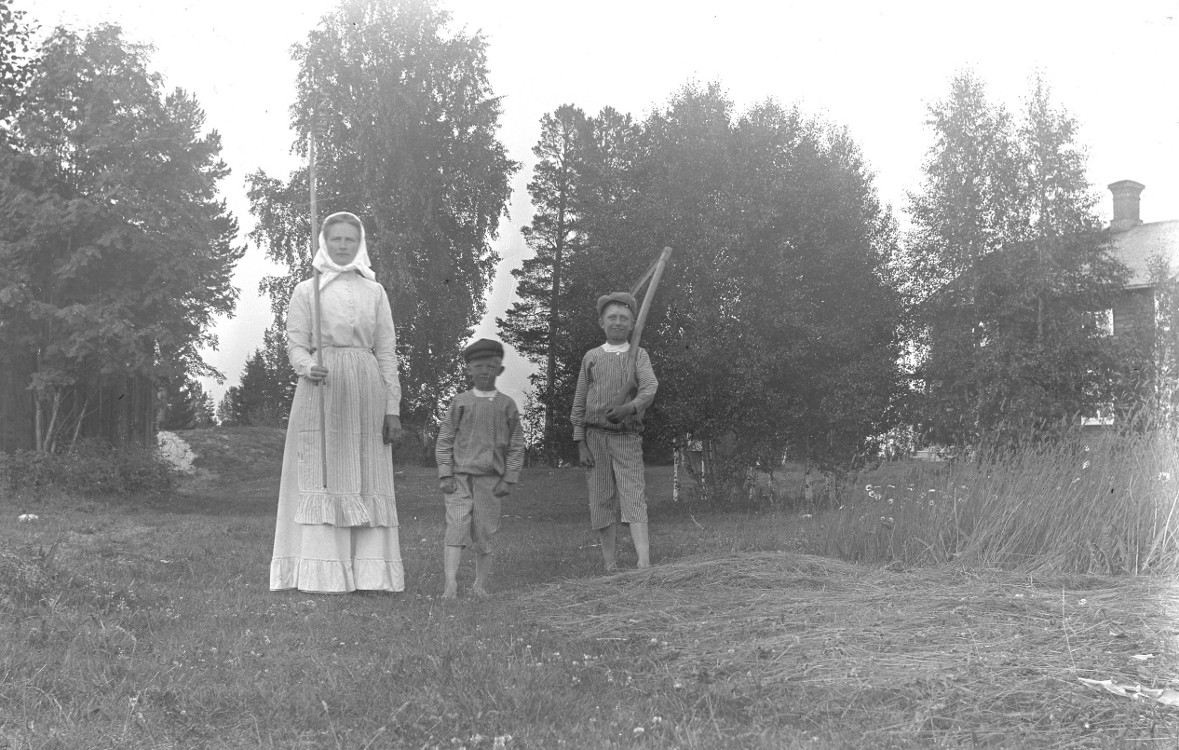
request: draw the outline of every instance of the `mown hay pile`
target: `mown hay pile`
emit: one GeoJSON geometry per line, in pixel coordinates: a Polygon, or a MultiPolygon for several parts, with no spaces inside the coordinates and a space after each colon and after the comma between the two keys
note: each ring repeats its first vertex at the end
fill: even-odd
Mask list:
{"type": "Polygon", "coordinates": [[[664,681],[657,689],[698,691],[701,704],[735,706],[753,722],[771,717],[810,730],[846,737],[849,725],[862,733],[862,747],[957,744],[1021,747],[1100,747],[1130,739],[1174,743],[1179,736],[1179,708],[1119,697],[1080,682],[1079,677],[1147,687],[1175,687],[1177,589],[1163,579],[1078,577],[1035,581],[1011,573],[944,568],[902,571],[868,568],[819,557],[779,552],[699,557],[605,578],[572,581],[537,589],[522,601],[527,611],[543,625],[590,638],[650,643],[653,638],[667,646],[633,676],[664,681]]]}

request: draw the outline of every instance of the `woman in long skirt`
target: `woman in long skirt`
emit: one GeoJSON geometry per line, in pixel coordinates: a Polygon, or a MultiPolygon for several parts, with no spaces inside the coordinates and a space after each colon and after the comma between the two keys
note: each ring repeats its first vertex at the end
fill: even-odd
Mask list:
{"type": "Polygon", "coordinates": [[[400,554],[391,447],[400,436],[399,405],[401,397],[395,349],[396,337],[388,297],[370,268],[363,225],[355,215],[343,212],[325,218],[313,264],[320,274],[295,286],[287,313],[287,354],[299,378],[289,419],[281,477],[274,548],[270,572],[270,590],[296,589],[307,592],[404,591],[404,571],[400,554]],[[316,364],[314,329],[315,286],[319,282],[323,366],[316,364]],[[321,431],[321,389],[325,398],[327,469],[325,481],[321,431]]]}

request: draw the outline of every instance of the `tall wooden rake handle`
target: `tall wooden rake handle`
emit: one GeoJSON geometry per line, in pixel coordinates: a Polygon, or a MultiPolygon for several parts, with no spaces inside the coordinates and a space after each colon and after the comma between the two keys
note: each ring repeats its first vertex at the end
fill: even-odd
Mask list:
{"type": "MultiPolygon", "coordinates": [[[[313,259],[318,250],[318,229],[316,183],[316,142],[318,122],[315,109],[312,113],[312,125],[309,138],[309,189],[311,249],[313,259]]],[[[327,434],[326,419],[326,389],[322,383],[318,383],[320,440],[321,448],[321,472],[322,486],[326,491],[328,484],[327,434]]],[[[314,329],[317,366],[323,367],[320,280],[321,275],[318,269],[313,269],[314,299],[314,329]]]]}
{"type": "Polygon", "coordinates": [[[625,368],[627,379],[621,391],[615,399],[619,405],[631,399],[630,393],[637,392],[637,357],[642,335],[654,295],[672,253],[672,248],[668,246],[663,248],[657,259],[631,288],[630,293],[635,297],[647,283],[647,289],[640,307],[631,339],[631,346],[626,355],[625,368]]]}

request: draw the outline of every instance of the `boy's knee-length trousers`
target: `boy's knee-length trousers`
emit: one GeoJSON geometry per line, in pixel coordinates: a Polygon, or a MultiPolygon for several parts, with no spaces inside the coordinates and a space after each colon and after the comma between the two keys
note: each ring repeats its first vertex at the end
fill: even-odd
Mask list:
{"type": "Polygon", "coordinates": [[[591,527],[595,530],[603,529],[620,520],[626,523],[646,523],[648,519],[646,498],[641,435],[632,433],[616,433],[591,428],[586,430],[586,444],[592,454],[594,465],[587,469],[587,479],[591,527]]]}

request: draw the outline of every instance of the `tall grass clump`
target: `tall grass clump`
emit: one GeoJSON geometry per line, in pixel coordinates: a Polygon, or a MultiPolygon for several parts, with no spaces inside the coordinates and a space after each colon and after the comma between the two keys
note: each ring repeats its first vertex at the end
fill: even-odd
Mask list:
{"type": "Polygon", "coordinates": [[[859,562],[917,565],[951,562],[1034,573],[1127,574],[1179,572],[1179,441],[1170,430],[1138,433],[1070,434],[1059,438],[1003,447],[981,446],[969,458],[930,464],[915,464],[854,476],[841,491],[842,505],[823,513],[818,520],[820,552],[859,562]]]}

